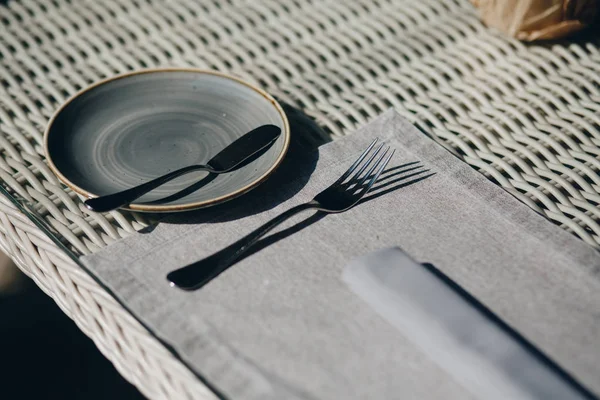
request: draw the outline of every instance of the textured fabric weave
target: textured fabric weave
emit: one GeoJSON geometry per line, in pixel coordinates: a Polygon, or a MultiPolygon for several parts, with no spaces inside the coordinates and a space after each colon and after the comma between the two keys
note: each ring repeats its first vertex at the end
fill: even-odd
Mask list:
{"type": "Polygon", "coordinates": [[[341,279],[344,266],[353,258],[381,248],[399,245],[417,260],[434,264],[596,393],[600,392],[600,338],[598,334],[600,301],[600,258],[594,249],[555,226],[480,175],[417,130],[391,110],[352,135],[321,147],[317,153],[294,153],[269,181],[249,194],[217,208],[167,218],[153,230],[124,240],[82,260],[147,324],[204,377],[227,396],[238,399],[320,398],[324,399],[383,398],[469,398],[468,392],[350,291],[341,279]],[[371,199],[346,213],[317,218],[304,215],[289,224],[304,222],[303,229],[286,228],[272,244],[240,262],[201,289],[191,293],[168,287],[166,273],[218,250],[285,209],[309,199],[338,177],[375,136],[382,138],[397,150],[393,164],[371,199]],[[406,181],[397,166],[419,160],[436,175],[408,186],[389,191],[406,181]]]}
{"type": "MultiPolygon", "coordinates": [[[[93,213],[52,174],[44,160],[42,132],[54,111],[71,95],[90,84],[119,73],[151,67],[172,66],[208,68],[230,73],[261,86],[274,96],[306,114],[326,132],[311,134],[304,130],[305,141],[317,142],[346,135],[391,107],[460,154],[467,163],[566,230],[594,246],[600,246],[600,176],[600,36],[593,32],[564,41],[524,44],[482,24],[477,11],[468,0],[168,0],[0,0],[0,177],[3,185],[51,227],[60,242],[78,254],[91,254],[147,225],[144,215],[118,211],[105,214],[93,213]]],[[[28,274],[95,343],[123,375],[151,399],[212,398],[205,387],[75,263],[6,198],[0,198],[0,247],[28,274]]]]}

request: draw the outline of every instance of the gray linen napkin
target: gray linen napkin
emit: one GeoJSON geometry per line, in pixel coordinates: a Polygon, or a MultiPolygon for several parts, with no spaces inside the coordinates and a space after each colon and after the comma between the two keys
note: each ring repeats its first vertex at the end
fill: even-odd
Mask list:
{"type": "Polygon", "coordinates": [[[146,324],[219,392],[231,399],[471,398],[469,392],[357,296],[343,283],[342,270],[353,258],[384,247],[400,246],[419,262],[431,262],[590,389],[600,394],[600,256],[591,247],[544,219],[432,141],[391,110],[353,134],[321,147],[317,152],[289,158],[273,177],[249,194],[217,208],[166,218],[153,230],[123,240],[81,260],[146,324]],[[308,200],[336,179],[376,136],[396,148],[393,164],[370,200],[345,213],[323,217],[300,216],[265,243],[266,247],[226,271],[201,289],[191,293],[168,287],[166,273],[217,251],[287,208],[308,200]],[[403,168],[394,168],[412,161],[420,161],[436,175],[403,188],[403,168]]]}

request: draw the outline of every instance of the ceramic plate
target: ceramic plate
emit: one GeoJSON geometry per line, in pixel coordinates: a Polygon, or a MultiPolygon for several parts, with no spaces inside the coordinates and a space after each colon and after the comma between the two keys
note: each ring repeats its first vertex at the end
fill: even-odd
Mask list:
{"type": "Polygon", "coordinates": [[[278,103],[266,93],[238,79],[214,72],[188,69],[163,69],[137,72],[119,76],[98,83],[82,91],[66,102],[52,118],[45,132],[45,151],[50,167],[63,182],[85,198],[110,194],[135,186],[171,171],[193,164],[203,164],[236,139],[260,125],[272,124],[281,128],[282,134],[266,153],[249,164],[231,173],[220,175],[197,190],[193,185],[207,177],[205,172],[190,173],[166,184],[126,207],[135,211],[164,212],[189,210],[223,202],[246,192],[265,180],[281,162],[287,150],[290,136],[287,118],[278,103]]]}

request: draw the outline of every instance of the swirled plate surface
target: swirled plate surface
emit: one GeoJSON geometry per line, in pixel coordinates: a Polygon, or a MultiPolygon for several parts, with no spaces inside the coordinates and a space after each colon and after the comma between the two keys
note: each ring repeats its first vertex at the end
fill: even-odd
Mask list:
{"type": "Polygon", "coordinates": [[[52,118],[45,132],[45,146],[46,156],[51,168],[63,182],[84,197],[94,197],[114,193],[140,184],[171,171],[193,164],[203,164],[236,139],[260,125],[272,124],[281,128],[282,134],[266,153],[242,168],[227,174],[219,175],[196,191],[193,185],[207,177],[205,172],[190,173],[174,180],[149,193],[127,207],[131,210],[153,212],[183,211],[220,203],[249,191],[267,178],[281,162],[287,150],[290,134],[287,119],[279,104],[268,94],[238,79],[215,72],[190,69],[162,69],[140,71],[115,77],[98,83],[80,92],[65,103],[52,118]]]}

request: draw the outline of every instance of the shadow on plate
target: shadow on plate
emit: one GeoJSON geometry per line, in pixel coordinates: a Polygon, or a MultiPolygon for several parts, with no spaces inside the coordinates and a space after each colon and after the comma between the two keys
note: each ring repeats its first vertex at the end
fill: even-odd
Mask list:
{"type": "MultiPolygon", "coordinates": [[[[214,206],[198,210],[186,212],[165,214],[151,214],[149,219],[154,220],[158,223],[185,224],[195,224],[209,222],[220,222],[233,220],[255,214],[270,209],[294,196],[306,185],[315,169],[319,156],[317,148],[321,145],[329,141],[324,131],[311,119],[302,112],[284,103],[281,103],[287,115],[290,125],[290,143],[288,151],[282,163],[267,180],[248,193],[224,203],[214,206]]],[[[178,198],[199,189],[215,177],[208,174],[207,177],[185,189],[162,200],[178,198]]],[[[142,229],[139,233],[149,233],[158,225],[154,223],[152,226],[142,229]]]]}

